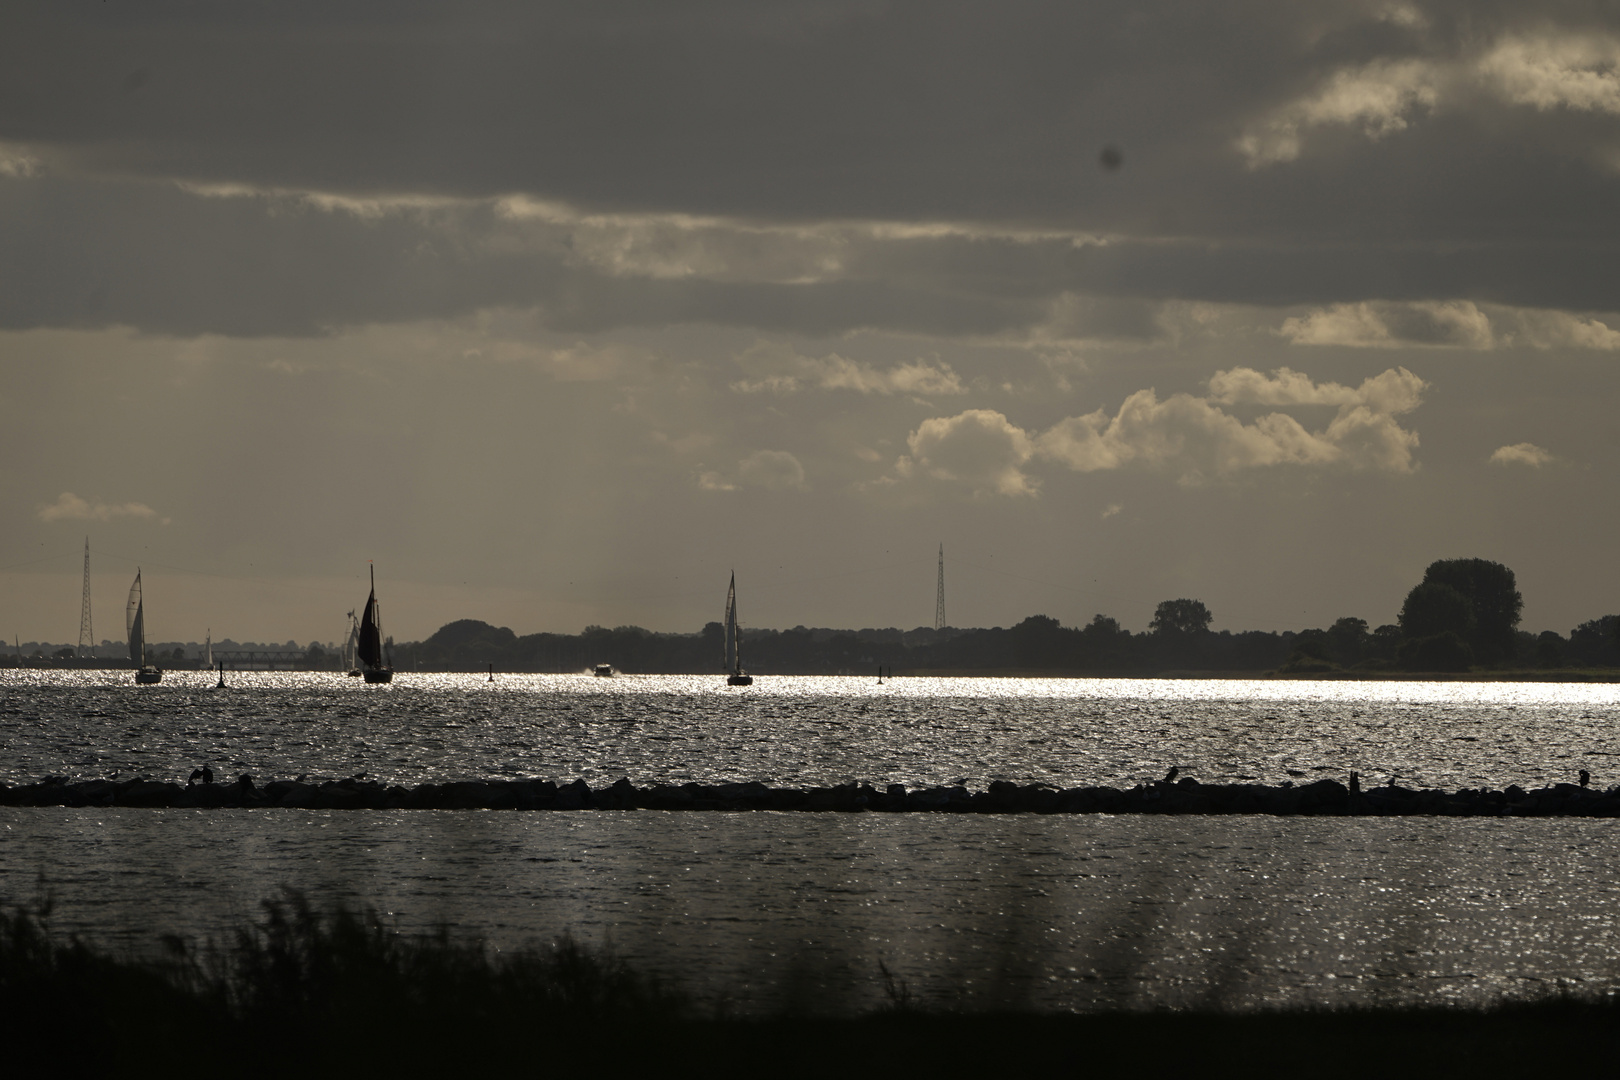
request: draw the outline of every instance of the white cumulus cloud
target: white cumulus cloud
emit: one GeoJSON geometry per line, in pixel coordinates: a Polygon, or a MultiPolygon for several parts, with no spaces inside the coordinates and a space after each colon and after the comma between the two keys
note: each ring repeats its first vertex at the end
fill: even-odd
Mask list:
{"type": "Polygon", "coordinates": [[[1011,496],[1036,495],[1040,483],[1022,470],[1033,454],[1034,446],[1030,436],[1000,412],[975,408],[951,417],[926,419],[908,438],[909,455],[899,458],[898,470],[902,477],[918,475],[966,484],[977,494],[993,493],[1011,496]]]}
{"type": "Polygon", "coordinates": [[[1111,471],[1132,467],[1168,473],[1187,485],[1227,477],[1245,470],[1286,465],[1406,473],[1416,468],[1417,434],[1402,427],[1398,417],[1419,407],[1427,383],[1404,368],[1389,369],[1354,388],[1331,382],[1318,383],[1286,367],[1269,374],[1245,368],[1217,372],[1210,380],[1208,397],[1181,393],[1161,399],[1151,387],[1129,395],[1114,413],[1104,409],[1060,421],[1045,432],[1031,434],[992,410],[969,410],[956,416],[927,420],[908,438],[911,453],[897,462],[901,478],[919,475],[968,484],[976,491],[1013,495],[1035,495],[1040,482],[1027,471],[1033,461],[1050,461],[1079,472],[1111,471]],[[1325,426],[1312,428],[1285,412],[1273,411],[1246,422],[1223,406],[1243,405],[1326,406],[1335,410],[1325,426]]]}
{"type": "Polygon", "coordinates": [[[1252,170],[1299,159],[1305,137],[1312,129],[1336,126],[1358,129],[1373,142],[1406,129],[1422,117],[1490,101],[1545,111],[1557,109],[1620,115],[1620,37],[1599,32],[1556,30],[1512,33],[1476,44],[1469,43],[1449,54],[1415,58],[1382,58],[1360,66],[1339,68],[1324,76],[1311,90],[1255,119],[1235,141],[1236,148],[1252,170]]]}
{"type": "Polygon", "coordinates": [[[1470,301],[1364,302],[1335,304],[1284,319],[1278,332],[1293,344],[1381,348],[1424,346],[1484,350],[1518,347],[1541,349],[1568,348],[1620,351],[1620,333],[1600,319],[1563,311],[1476,304],[1470,301]]]}
{"type": "Polygon", "coordinates": [[[758,450],[739,462],[737,477],[742,484],[770,489],[796,489],[805,487],[805,472],[803,466],[792,453],[776,450],[758,450]]]}
{"type": "Polygon", "coordinates": [[[710,491],[732,491],[737,490],[737,485],[723,477],[718,471],[706,470],[699,473],[697,477],[697,484],[700,489],[710,491]]]}
{"type": "Polygon", "coordinates": [[[1441,72],[1428,60],[1378,60],[1359,68],[1334,71],[1314,92],[1278,109],[1241,136],[1236,144],[1251,169],[1294,160],[1300,156],[1303,133],[1311,128],[1330,125],[1359,127],[1368,138],[1376,140],[1405,129],[1416,115],[1433,109],[1439,100],[1441,72]]]}
{"type": "Polygon", "coordinates": [[[1490,463],[1504,467],[1520,466],[1532,468],[1539,468],[1556,462],[1558,458],[1549,451],[1532,443],[1524,442],[1517,444],[1501,447],[1492,453],[1489,459],[1490,463]]]}
{"type": "Polygon", "coordinates": [[[1562,107],[1575,110],[1620,114],[1620,41],[1611,36],[1595,34],[1562,34],[1502,39],[1477,62],[1478,75],[1497,93],[1510,102],[1545,110],[1562,107]]]}
{"type": "Polygon", "coordinates": [[[1284,320],[1279,332],[1294,344],[1366,347],[1399,347],[1422,346],[1489,349],[1496,343],[1490,318],[1480,307],[1470,301],[1436,301],[1392,302],[1375,301],[1337,304],[1284,320]]]}
{"type": "Polygon", "coordinates": [[[53,504],[40,509],[38,517],[43,521],[50,522],[65,520],[84,521],[109,521],[120,518],[157,519],[158,513],[143,503],[131,502],[116,505],[98,501],[92,502],[70,492],[63,492],[53,504]]]}

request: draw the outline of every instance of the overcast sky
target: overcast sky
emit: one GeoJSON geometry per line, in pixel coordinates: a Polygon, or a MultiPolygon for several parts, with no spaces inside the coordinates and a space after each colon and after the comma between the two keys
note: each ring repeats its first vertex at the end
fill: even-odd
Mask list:
{"type": "Polygon", "coordinates": [[[91,538],[96,639],[123,639],[123,595],[142,566],[151,637],[335,640],[374,560],[387,633],[414,640],[459,617],[531,632],[629,624],[688,633],[719,617],[733,568],[745,625],[930,626],[938,544],[946,545],[948,622],[989,627],[1044,613],[1073,626],[1103,612],[1140,631],[1161,599],[1203,599],[1220,629],[1296,630],[1351,616],[1387,623],[1433,559],[1496,559],[1517,572],[1528,630],[1560,630],[1620,609],[1614,368],[1620,355],[1620,13],[1608,3],[803,2],[128,3],[68,0],[0,12],[0,634],[77,641],[83,541],[91,538]]]}

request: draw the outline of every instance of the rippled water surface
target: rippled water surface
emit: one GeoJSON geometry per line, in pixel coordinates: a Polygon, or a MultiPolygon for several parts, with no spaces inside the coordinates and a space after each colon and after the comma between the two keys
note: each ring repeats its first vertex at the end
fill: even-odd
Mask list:
{"type": "Polygon", "coordinates": [[[1563,988],[1610,994],[1620,987],[1620,830],[1611,822],[1529,819],[1307,819],[736,813],[360,812],[0,809],[0,894],[26,900],[42,875],[57,898],[54,925],[121,946],[150,949],[161,932],[218,937],[253,915],[257,901],[288,884],[316,899],[374,903],[407,930],[445,923],[504,947],[570,930],[709,999],[726,996],[741,1010],[767,1010],[789,1002],[830,1010],[881,1005],[880,960],[926,1001],[981,1007],[1075,1008],[1217,1005],[1473,1003],[1544,994],[1563,988]]]}
{"type": "Polygon", "coordinates": [[[846,782],[983,785],[994,779],[1119,786],[1161,776],[1171,763],[1207,782],[1341,776],[1354,769],[1374,783],[1394,773],[1408,786],[1492,787],[1569,780],[1583,767],[1605,785],[1620,779],[1620,693],[1610,684],[997,679],[761,677],[749,689],[727,688],[719,677],[484,676],[402,674],[388,687],[330,674],[237,673],[222,692],[208,673],[169,673],[158,687],[133,687],[130,672],[11,673],[0,676],[0,782],[19,783],[53,773],[86,778],[137,774],[182,779],[199,763],[264,778],[367,775],[392,783],[516,776],[608,782],[762,781],[783,786],[846,782]]]}
{"type": "MultiPolygon", "coordinates": [[[[150,948],[161,933],[216,937],[253,916],[258,902],[288,885],[316,899],[376,904],[407,930],[447,923],[504,947],[568,930],[738,1009],[868,1007],[881,1003],[880,960],[929,1002],[1040,1008],[1490,1001],[1570,987],[1605,994],[1620,991],[1620,824],[1602,820],[1356,819],[724,813],[305,812],[0,808],[0,899],[18,903],[49,889],[57,926],[125,947],[150,948]]],[[[134,688],[125,673],[9,674],[0,677],[0,780],[143,775],[182,780],[196,764],[272,777],[369,775],[397,783],[499,776],[649,782],[760,780],[775,784],[1040,782],[1129,785],[1176,765],[1205,781],[1363,775],[1452,788],[1563,781],[1586,767],[1604,787],[1619,780],[1616,688],[1605,685],[1438,683],[762,678],[740,691],[715,678],[402,675],[388,688],[321,674],[240,674],[221,692],[207,675],[169,674],[159,687],[134,688]]]]}

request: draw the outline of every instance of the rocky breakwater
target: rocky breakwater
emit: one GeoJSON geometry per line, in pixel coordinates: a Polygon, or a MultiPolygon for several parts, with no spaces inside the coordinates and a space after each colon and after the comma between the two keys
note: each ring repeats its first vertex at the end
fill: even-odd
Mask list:
{"type": "Polygon", "coordinates": [[[1014,784],[1000,780],[975,793],[962,786],[910,788],[895,783],[880,789],[860,783],[808,788],[777,788],[758,783],[658,785],[636,786],[626,779],[593,789],[585,781],[511,780],[466,781],[405,787],[359,778],[314,781],[282,780],[257,785],[250,776],[226,783],[187,784],[149,779],[74,781],[64,777],[47,777],[38,783],[0,787],[0,806],[223,808],[276,808],[330,810],[584,810],[906,812],[1078,814],[1244,814],[1342,816],[1620,816],[1620,787],[1603,790],[1565,782],[1528,790],[1515,785],[1500,791],[1416,789],[1393,785],[1361,790],[1327,779],[1304,785],[1204,784],[1194,779],[1143,784],[1127,789],[1014,784]]]}

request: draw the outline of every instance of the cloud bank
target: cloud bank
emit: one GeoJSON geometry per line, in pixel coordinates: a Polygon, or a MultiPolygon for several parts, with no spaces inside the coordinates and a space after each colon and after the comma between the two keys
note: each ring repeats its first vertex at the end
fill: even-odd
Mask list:
{"type": "Polygon", "coordinates": [[[897,461],[897,475],[963,483],[979,494],[1034,496],[1041,484],[1026,468],[1038,458],[1084,473],[1138,468],[1171,475],[1184,485],[1234,477],[1243,471],[1281,466],[1324,467],[1403,474],[1416,470],[1417,433],[1403,428],[1397,418],[1418,408],[1427,384],[1405,368],[1390,369],[1354,387],[1316,382],[1286,367],[1269,374],[1237,367],[1211,377],[1205,397],[1177,393],[1161,400],[1153,388],[1134,392],[1111,414],[1105,409],[1063,420],[1040,434],[1027,432],[996,411],[979,409],[925,421],[907,439],[911,453],[897,461]],[[1327,406],[1336,410],[1326,425],[1313,430],[1286,412],[1269,412],[1246,422],[1227,408],[1253,406],[1327,406]]]}

